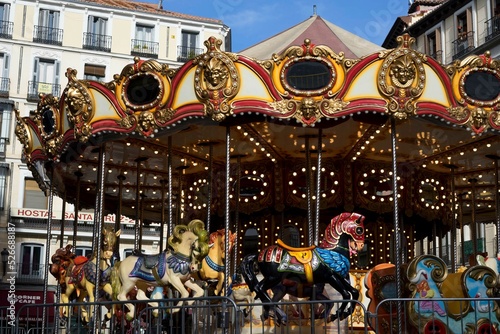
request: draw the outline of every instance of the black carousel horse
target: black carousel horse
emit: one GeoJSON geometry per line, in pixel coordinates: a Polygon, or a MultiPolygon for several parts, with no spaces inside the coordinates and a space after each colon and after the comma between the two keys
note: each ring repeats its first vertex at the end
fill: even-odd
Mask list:
{"type": "MultiPolygon", "coordinates": [[[[288,280],[304,284],[317,284],[328,283],[342,295],[343,301],[336,313],[329,316],[328,321],[342,320],[351,315],[356,305],[348,300],[357,300],[360,292],[350,284],[349,275],[350,263],[349,256],[357,253],[364,245],[364,216],[356,213],[342,213],[332,219],[325,231],[325,236],[318,247],[312,246],[305,248],[295,248],[287,246],[278,239],[278,245],[269,246],[259,253],[246,256],[242,263],[243,276],[250,289],[256,292],[256,297],[265,303],[262,318],[266,321],[270,316],[270,305],[276,303],[270,297],[266,290],[272,289],[288,280]],[[260,282],[257,278],[255,267],[256,263],[260,272],[264,277],[260,282]]],[[[280,308],[276,306],[274,316],[278,324],[286,324],[287,316],[280,308]]],[[[327,317],[334,303],[328,303],[328,310],[324,311],[327,317]]]]}

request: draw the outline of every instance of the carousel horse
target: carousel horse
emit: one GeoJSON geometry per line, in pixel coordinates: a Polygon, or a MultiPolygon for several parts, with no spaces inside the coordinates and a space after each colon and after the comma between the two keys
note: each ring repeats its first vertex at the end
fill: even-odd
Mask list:
{"type": "MultiPolygon", "coordinates": [[[[114,232],[109,229],[103,229],[102,233],[101,252],[101,257],[98,264],[95,253],[91,259],[83,256],[77,256],[71,252],[72,245],[68,245],[64,248],[58,249],[52,257],[52,263],[50,271],[61,286],[61,303],[67,303],[76,298],[78,302],[82,302],[86,296],[90,303],[94,302],[97,297],[98,300],[100,296],[94,296],[96,279],[96,275],[100,274],[100,290],[106,293],[110,297],[112,294],[112,288],[110,282],[111,265],[110,260],[113,254],[117,238],[121,231],[114,232]],[[99,272],[95,269],[99,266],[99,272]]],[[[64,306],[60,311],[62,318],[69,316],[69,306],[64,306]]],[[[92,316],[92,308],[89,313],[82,309],[82,314],[87,322],[92,316]]]]}
{"type": "MultiPolygon", "coordinates": [[[[243,275],[250,288],[262,302],[266,303],[262,316],[263,320],[267,320],[270,316],[270,305],[274,303],[266,291],[288,280],[292,280],[304,284],[313,284],[328,283],[342,295],[343,301],[335,314],[328,316],[328,322],[338,319],[342,320],[348,317],[354,311],[355,305],[347,300],[357,300],[360,292],[350,284],[349,275],[350,263],[349,256],[356,254],[364,247],[364,216],[356,213],[342,213],[332,219],[325,231],[325,236],[318,247],[312,246],[305,248],[294,248],[286,245],[278,240],[278,245],[270,246],[264,249],[258,254],[247,255],[242,262],[243,275]],[[264,277],[261,281],[258,280],[255,271],[255,264],[257,264],[260,272],[264,277]]],[[[274,315],[277,325],[286,324],[287,315],[276,305],[274,315]]],[[[330,313],[333,303],[329,303],[325,313],[327,317],[330,313]]]]}
{"type": "MultiPolygon", "coordinates": [[[[216,285],[214,289],[214,295],[218,296],[222,293],[225,280],[225,262],[226,258],[225,249],[225,229],[221,229],[210,234],[209,239],[209,249],[208,254],[202,261],[200,269],[196,276],[201,280],[207,282],[211,286],[216,285]]],[[[237,234],[229,231],[229,252],[230,254],[236,240],[237,234]]]]}
{"type": "MultiPolygon", "coordinates": [[[[273,293],[272,300],[274,302],[278,302],[288,295],[290,301],[298,301],[301,299],[320,301],[327,301],[331,299],[325,294],[325,283],[320,283],[312,285],[310,284],[303,284],[294,280],[285,279],[280,283],[271,288],[273,293]]],[[[317,319],[322,318],[329,310],[320,306],[314,310],[314,314],[317,319]]],[[[299,305],[296,305],[293,310],[293,316],[297,318],[304,318],[299,305]]]]}
{"type": "MultiPolygon", "coordinates": [[[[116,263],[112,270],[113,294],[120,301],[128,301],[127,297],[133,289],[137,288],[136,300],[148,300],[159,299],[163,297],[161,293],[152,294],[151,299],[147,297],[146,292],[157,286],[170,285],[179,292],[181,298],[186,298],[190,295],[188,288],[194,292],[193,298],[203,296],[204,290],[191,279],[193,272],[197,271],[202,259],[208,254],[208,237],[202,220],[193,220],[187,225],[177,225],[168,240],[169,250],[155,255],[132,255],[116,263]]],[[[129,311],[126,316],[129,321],[134,318],[134,305],[127,303],[126,305],[129,311]]],[[[176,308],[171,313],[178,312],[184,301],[179,301],[176,308]]],[[[150,306],[156,307],[157,303],[149,301],[150,306]]],[[[195,301],[191,299],[187,304],[190,305],[195,301]]],[[[153,315],[157,315],[157,309],[153,315]]]]}
{"type": "Polygon", "coordinates": [[[229,297],[233,299],[236,304],[244,302],[246,306],[243,310],[243,315],[246,320],[250,315],[250,321],[254,324],[260,324],[260,320],[252,314],[253,305],[255,298],[255,292],[252,292],[244,280],[241,273],[241,267],[238,266],[234,275],[232,281],[230,285],[230,289],[231,293],[229,297]]]}

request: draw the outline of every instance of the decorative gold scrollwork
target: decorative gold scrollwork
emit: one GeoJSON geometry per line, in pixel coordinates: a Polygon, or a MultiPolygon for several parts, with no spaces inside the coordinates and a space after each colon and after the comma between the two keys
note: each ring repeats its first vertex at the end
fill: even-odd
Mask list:
{"type": "Polygon", "coordinates": [[[171,108],[166,108],[158,110],[155,113],[155,117],[157,121],[161,124],[164,124],[168,122],[174,116],[175,112],[176,111],[171,108]]]}
{"type": "Polygon", "coordinates": [[[228,53],[224,53],[219,50],[222,41],[212,37],[204,42],[207,49],[207,53],[197,57],[192,62],[197,65],[195,73],[195,91],[198,97],[205,107],[205,113],[212,117],[215,121],[219,122],[223,120],[230,114],[231,110],[229,102],[237,93],[240,87],[240,76],[234,64],[236,56],[228,53]]]}
{"type": "Polygon", "coordinates": [[[344,101],[337,99],[325,99],[321,101],[320,106],[322,112],[327,115],[333,115],[338,112],[343,110],[344,108],[348,106],[350,102],[348,101],[344,101]]]}
{"type": "Polygon", "coordinates": [[[384,55],[386,57],[378,74],[378,86],[380,93],[389,99],[388,109],[396,117],[400,119],[405,119],[409,115],[413,115],[416,109],[415,103],[418,97],[422,94],[425,84],[426,77],[423,64],[426,60],[426,56],[410,48],[415,39],[406,34],[397,38],[399,43],[398,48],[388,54],[384,55]]]}
{"type": "Polygon", "coordinates": [[[91,95],[87,87],[84,83],[76,78],[77,71],[73,69],[67,69],[66,76],[68,77],[69,81],[64,94],[65,98],[64,102],[66,115],[67,113],[68,120],[73,127],[75,136],[79,141],[83,142],[87,141],[92,131],[92,127],[89,123],[93,116],[94,112],[91,95]]]}
{"type": "Polygon", "coordinates": [[[29,130],[28,132],[28,127],[24,119],[20,115],[19,109],[15,108],[16,122],[15,133],[19,141],[22,143],[25,157],[28,163],[31,161],[31,156],[29,152],[33,151],[32,150],[32,140],[29,130]]]}

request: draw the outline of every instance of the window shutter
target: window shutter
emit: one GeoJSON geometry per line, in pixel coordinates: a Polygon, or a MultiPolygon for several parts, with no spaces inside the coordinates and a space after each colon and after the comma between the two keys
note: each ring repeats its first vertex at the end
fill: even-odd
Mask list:
{"type": "Polygon", "coordinates": [[[39,64],[39,58],[35,58],[34,60],[33,73],[33,80],[34,82],[38,82],[38,78],[39,64]]]}
{"type": "Polygon", "coordinates": [[[9,65],[10,55],[8,54],[4,54],[3,61],[4,59],[4,64],[2,71],[2,77],[5,78],[9,78],[9,65]]]}

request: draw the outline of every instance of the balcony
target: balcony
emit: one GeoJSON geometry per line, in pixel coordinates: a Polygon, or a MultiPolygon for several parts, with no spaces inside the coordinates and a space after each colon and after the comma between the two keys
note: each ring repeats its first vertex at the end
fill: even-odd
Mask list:
{"type": "Polygon", "coordinates": [[[474,34],[473,30],[468,32],[464,32],[459,34],[459,38],[458,38],[452,42],[453,48],[453,53],[452,60],[455,60],[461,58],[465,55],[467,54],[475,48],[474,41],[474,34]]]}
{"type": "Polygon", "coordinates": [[[58,84],[42,82],[34,81],[28,81],[28,87],[27,100],[31,102],[35,102],[39,101],[40,94],[51,94],[54,96],[59,96],[61,91],[61,86],[58,84]]]}
{"type": "Polygon", "coordinates": [[[151,58],[158,59],[159,43],[150,41],[132,39],[131,42],[131,55],[146,58],[151,58]]]}
{"type": "Polygon", "coordinates": [[[184,46],[180,46],[178,47],[177,60],[179,62],[186,62],[203,53],[204,52],[204,48],[197,48],[184,46]]]}
{"type": "Polygon", "coordinates": [[[486,31],[485,42],[487,42],[500,35],[500,16],[496,16],[485,22],[486,26],[486,31]]]}
{"type": "Polygon", "coordinates": [[[4,21],[0,21],[0,38],[11,39],[12,39],[13,27],[13,22],[4,21]]]}
{"type": "Polygon", "coordinates": [[[16,283],[33,284],[43,284],[44,282],[45,265],[38,263],[16,263],[16,270],[17,273],[16,278],[16,283]]]}
{"type": "Polygon", "coordinates": [[[90,33],[84,33],[83,36],[83,46],[82,44],[83,49],[99,51],[108,52],[112,51],[111,50],[111,45],[112,37],[107,35],[103,35],[90,33]]]}
{"type": "Polygon", "coordinates": [[[45,44],[62,46],[63,30],[49,27],[39,26],[34,26],[34,33],[33,42],[45,44]]]}
{"type": "Polygon", "coordinates": [[[0,97],[7,98],[9,97],[10,85],[10,78],[0,77],[0,97]]]}

